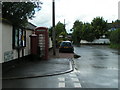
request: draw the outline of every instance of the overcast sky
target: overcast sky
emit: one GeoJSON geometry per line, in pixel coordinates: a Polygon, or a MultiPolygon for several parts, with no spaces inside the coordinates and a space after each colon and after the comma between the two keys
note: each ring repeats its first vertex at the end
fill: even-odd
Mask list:
{"type": "MultiPolygon", "coordinates": [[[[55,10],[56,16],[55,14],[56,21],[55,19],[56,25],[59,21],[63,23],[65,18],[67,32],[69,33],[71,28],[73,27],[73,22],[74,24],[75,20],[79,20],[83,22],[88,22],[90,23],[93,19],[94,18],[98,16],[102,17],[109,22],[116,21],[114,20],[118,19],[118,4],[119,0],[55,0],[55,10]]],[[[35,18],[32,20],[28,20],[32,23],[37,26],[41,26],[48,27],[48,29],[51,25],[52,27],[52,0],[40,0],[43,2],[42,7],[42,9],[38,12],[35,14],[35,18]]]]}

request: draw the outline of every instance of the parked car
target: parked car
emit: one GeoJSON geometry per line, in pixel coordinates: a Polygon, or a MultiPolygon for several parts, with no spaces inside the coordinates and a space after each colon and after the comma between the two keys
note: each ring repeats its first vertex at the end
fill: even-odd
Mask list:
{"type": "Polygon", "coordinates": [[[72,45],[71,41],[63,41],[60,43],[59,52],[68,52],[73,53],[74,51],[73,45],[72,45]]]}

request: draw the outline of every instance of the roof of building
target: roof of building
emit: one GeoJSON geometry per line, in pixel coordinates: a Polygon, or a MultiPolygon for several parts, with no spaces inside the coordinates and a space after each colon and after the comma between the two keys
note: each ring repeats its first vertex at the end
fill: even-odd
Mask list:
{"type": "Polygon", "coordinates": [[[31,30],[35,30],[36,27],[38,27],[33,24],[29,22],[25,28],[31,30]]]}
{"type": "Polygon", "coordinates": [[[10,24],[12,25],[12,23],[6,19],[2,18],[0,18],[0,22],[10,24]]]}
{"type": "Polygon", "coordinates": [[[120,23],[108,23],[108,28],[120,28],[120,23]]]}
{"type": "MultiPolygon", "coordinates": [[[[30,30],[34,30],[37,26],[36,26],[33,24],[29,22],[28,22],[25,28],[26,29],[30,30]]],[[[10,24],[12,25],[12,23],[6,19],[2,18],[1,17],[0,22],[10,24]]]]}

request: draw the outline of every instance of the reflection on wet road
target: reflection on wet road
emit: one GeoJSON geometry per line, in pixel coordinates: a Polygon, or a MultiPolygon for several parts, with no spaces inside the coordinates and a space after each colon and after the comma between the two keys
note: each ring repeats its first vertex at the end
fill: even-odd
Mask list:
{"type": "Polygon", "coordinates": [[[117,50],[114,50],[107,47],[109,46],[83,46],[79,47],[75,47],[75,53],[76,53],[82,57],[78,59],[75,59],[77,69],[80,71],[80,75],[79,73],[78,75],[81,81],[83,89],[84,88],[118,88],[118,57],[117,50]]]}

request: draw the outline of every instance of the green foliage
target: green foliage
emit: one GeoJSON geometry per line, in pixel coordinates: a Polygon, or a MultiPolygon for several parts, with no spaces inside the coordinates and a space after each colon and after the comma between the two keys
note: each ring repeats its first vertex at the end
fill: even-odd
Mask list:
{"type": "Polygon", "coordinates": [[[120,29],[116,29],[118,30],[112,31],[110,33],[110,39],[111,43],[110,46],[111,48],[120,49],[120,29]]]}
{"type": "Polygon", "coordinates": [[[99,37],[103,35],[106,34],[104,35],[108,34],[107,29],[107,21],[103,21],[105,20],[101,17],[97,17],[93,19],[90,25],[90,23],[86,23],[82,24],[84,23],[78,20],[75,21],[72,29],[73,31],[73,35],[72,33],[73,38],[72,36],[74,44],[79,44],[81,40],[81,39],[86,40],[90,42],[92,42],[94,39],[99,38],[101,38],[99,37]]]}
{"type": "Polygon", "coordinates": [[[117,21],[113,22],[114,23],[120,23],[120,20],[115,20],[117,21]]]}
{"type": "Polygon", "coordinates": [[[50,27],[49,30],[49,36],[52,36],[52,29],[54,28],[50,27]]]}
{"type": "Polygon", "coordinates": [[[112,44],[120,44],[120,29],[118,29],[116,30],[111,32],[110,36],[110,40],[112,44]]]}
{"type": "Polygon", "coordinates": [[[67,34],[65,27],[65,25],[59,21],[55,27],[56,33],[56,38],[59,38],[60,35],[63,35],[64,38],[67,34]]]}
{"type": "Polygon", "coordinates": [[[56,32],[57,36],[62,32],[63,32],[67,33],[66,32],[64,24],[59,21],[55,27],[56,32]]]}
{"type": "Polygon", "coordinates": [[[120,49],[120,44],[112,44],[111,42],[110,47],[110,48],[119,49],[120,49]]]}
{"type": "Polygon", "coordinates": [[[92,27],[90,23],[84,23],[84,24],[81,22],[77,20],[76,20],[74,24],[73,29],[74,30],[73,33],[73,40],[74,44],[78,44],[77,45],[80,43],[81,39],[86,40],[91,42],[95,39],[95,35],[93,29],[93,25],[92,27]]]}
{"type": "Polygon", "coordinates": [[[97,17],[93,19],[91,23],[91,25],[92,25],[95,32],[95,36],[98,40],[100,37],[100,36],[104,35],[107,31],[107,21],[106,21],[101,17],[97,17]]]}
{"type": "Polygon", "coordinates": [[[74,22],[73,28],[73,32],[72,36],[73,40],[73,43],[79,45],[80,42],[82,38],[82,33],[83,23],[81,21],[77,20],[74,22]]]}
{"type": "Polygon", "coordinates": [[[39,11],[41,9],[40,4],[43,4],[41,3],[40,3],[36,2],[38,3],[32,2],[3,2],[2,5],[2,18],[4,18],[10,21],[10,23],[11,21],[13,25],[18,26],[23,26],[21,27],[25,26],[28,21],[28,19],[32,19],[34,16],[35,12],[35,8],[37,8],[39,11]]]}
{"type": "MultiPolygon", "coordinates": [[[[56,35],[55,38],[56,36],[55,40],[56,38],[56,45],[59,46],[59,43],[64,40],[66,40],[66,38],[65,38],[67,35],[66,28],[65,30],[65,25],[59,21],[55,27],[55,31],[56,35]],[[63,37],[60,37],[61,36],[63,37]]],[[[49,30],[49,35],[52,36],[52,33],[53,27],[50,27],[49,30]]]]}
{"type": "Polygon", "coordinates": [[[82,39],[87,41],[91,42],[95,39],[95,35],[93,30],[93,26],[90,25],[92,24],[86,23],[83,25],[83,31],[82,29],[83,34],[82,39]]]}

